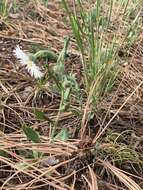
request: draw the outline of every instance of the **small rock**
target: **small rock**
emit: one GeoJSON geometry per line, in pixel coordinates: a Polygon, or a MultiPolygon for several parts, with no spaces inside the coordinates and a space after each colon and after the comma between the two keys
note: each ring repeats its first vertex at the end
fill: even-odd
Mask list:
{"type": "Polygon", "coordinates": [[[59,159],[56,159],[55,156],[50,156],[52,157],[48,157],[47,159],[41,161],[42,166],[51,166],[59,163],[59,159]]]}

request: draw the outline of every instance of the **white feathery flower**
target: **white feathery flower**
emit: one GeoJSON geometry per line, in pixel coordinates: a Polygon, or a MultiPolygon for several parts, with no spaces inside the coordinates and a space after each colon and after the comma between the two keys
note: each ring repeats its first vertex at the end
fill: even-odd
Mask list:
{"type": "Polygon", "coordinates": [[[27,64],[29,61],[29,56],[20,49],[19,45],[17,45],[15,50],[14,51],[14,55],[15,55],[18,60],[19,58],[19,60],[22,66],[23,65],[27,65],[27,64]]]}
{"type": "Polygon", "coordinates": [[[30,74],[30,75],[36,79],[38,79],[42,78],[44,74],[40,71],[40,69],[30,58],[25,52],[22,52],[24,51],[20,49],[19,45],[17,45],[16,49],[14,51],[14,55],[15,55],[17,59],[19,59],[21,65],[24,66],[25,64],[26,68],[30,74]]]}
{"type": "Polygon", "coordinates": [[[41,72],[39,67],[33,62],[32,62],[28,64],[27,65],[26,67],[31,76],[32,76],[36,79],[41,78],[43,77],[43,73],[41,72]]]}

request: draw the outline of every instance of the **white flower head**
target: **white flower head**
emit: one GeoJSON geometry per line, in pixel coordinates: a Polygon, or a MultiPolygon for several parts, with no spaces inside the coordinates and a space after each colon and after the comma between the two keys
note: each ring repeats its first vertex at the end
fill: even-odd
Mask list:
{"type": "Polygon", "coordinates": [[[40,69],[35,63],[31,61],[31,63],[27,64],[27,66],[26,67],[31,76],[32,76],[36,79],[38,79],[39,77],[39,79],[43,77],[44,74],[40,71],[40,69]]]}
{"type": "Polygon", "coordinates": [[[44,74],[40,71],[40,69],[30,58],[24,51],[20,49],[19,45],[17,45],[16,49],[14,51],[14,55],[15,55],[18,60],[19,58],[20,63],[22,66],[26,66],[26,68],[30,74],[30,75],[36,79],[38,79],[42,78],[44,74]]]}
{"type": "Polygon", "coordinates": [[[14,55],[15,55],[17,59],[19,59],[20,62],[23,67],[23,65],[27,65],[27,64],[30,60],[29,61],[29,56],[20,49],[19,45],[17,45],[15,50],[14,51],[14,55]]]}

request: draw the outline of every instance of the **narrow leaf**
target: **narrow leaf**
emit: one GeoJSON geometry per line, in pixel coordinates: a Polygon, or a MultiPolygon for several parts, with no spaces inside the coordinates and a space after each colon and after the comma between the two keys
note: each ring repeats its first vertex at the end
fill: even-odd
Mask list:
{"type": "Polygon", "coordinates": [[[36,109],[34,110],[36,118],[40,120],[46,120],[46,116],[45,116],[44,112],[40,111],[36,109]]]}
{"type": "Polygon", "coordinates": [[[40,143],[40,138],[38,133],[31,128],[26,126],[25,127],[24,125],[23,130],[28,139],[35,143],[40,143]]]}
{"type": "Polygon", "coordinates": [[[58,140],[65,141],[69,139],[69,135],[67,129],[62,129],[54,138],[54,140],[58,140]]]}
{"type": "Polygon", "coordinates": [[[0,150],[0,156],[4,157],[9,158],[9,154],[3,150],[0,150]]]}

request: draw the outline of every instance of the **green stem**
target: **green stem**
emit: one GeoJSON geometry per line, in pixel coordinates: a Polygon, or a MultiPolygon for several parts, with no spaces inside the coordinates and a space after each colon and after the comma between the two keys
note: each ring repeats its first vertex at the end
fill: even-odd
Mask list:
{"type": "Polygon", "coordinates": [[[53,127],[51,137],[51,141],[52,141],[55,135],[55,132],[57,128],[60,116],[62,110],[61,109],[61,108],[63,104],[64,97],[63,96],[63,91],[62,94],[60,102],[59,110],[56,118],[55,123],[53,127]]]}
{"type": "Polygon", "coordinates": [[[57,61],[58,57],[54,52],[47,50],[41,50],[37,52],[33,55],[35,60],[36,59],[39,57],[47,58],[52,60],[57,61]]]}

